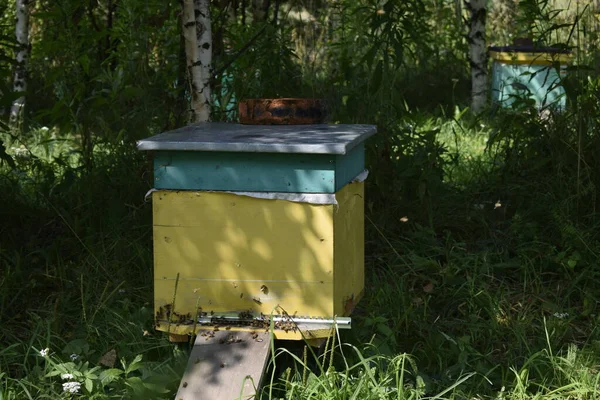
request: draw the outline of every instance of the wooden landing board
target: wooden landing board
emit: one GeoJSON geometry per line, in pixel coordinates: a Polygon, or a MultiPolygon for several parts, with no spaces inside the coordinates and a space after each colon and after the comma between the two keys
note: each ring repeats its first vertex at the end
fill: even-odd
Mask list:
{"type": "Polygon", "coordinates": [[[269,356],[271,342],[269,333],[262,332],[258,333],[258,338],[253,338],[251,332],[216,331],[213,338],[198,335],[191,353],[186,370],[181,381],[175,400],[221,400],[254,399],[255,390],[260,387],[260,382],[269,356]]]}

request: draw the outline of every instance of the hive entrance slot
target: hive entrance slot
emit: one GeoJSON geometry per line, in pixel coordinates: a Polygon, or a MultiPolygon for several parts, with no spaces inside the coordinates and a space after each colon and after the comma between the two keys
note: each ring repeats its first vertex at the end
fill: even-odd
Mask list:
{"type": "Polygon", "coordinates": [[[261,134],[243,134],[241,135],[237,135],[233,137],[236,139],[250,139],[261,138],[265,136],[261,134]]]}

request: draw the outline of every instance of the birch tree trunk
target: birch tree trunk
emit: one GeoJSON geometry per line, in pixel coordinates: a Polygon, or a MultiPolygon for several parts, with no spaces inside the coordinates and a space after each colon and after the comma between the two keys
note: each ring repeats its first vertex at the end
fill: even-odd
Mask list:
{"type": "Polygon", "coordinates": [[[464,3],[471,13],[469,35],[469,52],[471,68],[472,88],[472,102],[471,106],[472,112],[477,113],[481,112],[485,107],[487,100],[487,55],[485,30],[486,26],[486,0],[472,0],[464,3]]]}
{"type": "Polygon", "coordinates": [[[211,90],[210,83],[213,69],[212,66],[212,35],[210,13],[210,0],[194,0],[195,12],[197,47],[197,57],[194,66],[200,69],[200,84],[197,97],[197,101],[194,108],[195,118],[196,122],[209,121],[211,110],[211,90]]]}
{"type": "Polygon", "coordinates": [[[186,61],[191,97],[191,122],[205,122],[209,120],[211,109],[211,92],[210,83],[212,72],[212,38],[210,18],[210,0],[183,0],[183,34],[185,42],[186,61]]]}
{"type": "MultiPolygon", "coordinates": [[[[16,56],[16,63],[14,72],[13,89],[16,92],[26,91],[27,85],[26,75],[27,61],[29,54],[29,2],[32,0],[16,0],[16,26],[15,30],[17,43],[19,47],[16,56]]],[[[11,126],[16,127],[22,117],[25,105],[25,96],[21,96],[12,103],[9,120],[11,126]]]]}

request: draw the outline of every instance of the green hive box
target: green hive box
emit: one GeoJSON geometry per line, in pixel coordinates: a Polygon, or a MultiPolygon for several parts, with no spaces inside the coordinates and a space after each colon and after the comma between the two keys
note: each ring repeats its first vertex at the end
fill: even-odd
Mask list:
{"type": "Polygon", "coordinates": [[[375,128],[369,125],[306,125],[256,126],[221,123],[204,123],[185,127],[157,136],[152,141],[142,140],[139,149],[154,151],[154,187],[158,189],[181,190],[206,190],[221,191],[226,190],[295,193],[336,193],[364,170],[364,139],[374,134],[375,128]]]}
{"type": "Polygon", "coordinates": [[[491,97],[493,103],[510,109],[517,98],[524,97],[534,99],[537,109],[553,108],[559,110],[564,110],[566,106],[566,98],[564,89],[560,81],[566,74],[566,68],[571,59],[570,52],[553,48],[536,48],[529,46],[507,46],[505,47],[489,47],[490,55],[493,60],[491,97]]]}

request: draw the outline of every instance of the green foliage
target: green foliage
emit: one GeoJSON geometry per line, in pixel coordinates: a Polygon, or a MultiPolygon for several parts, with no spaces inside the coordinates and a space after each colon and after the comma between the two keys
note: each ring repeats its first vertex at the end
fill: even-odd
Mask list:
{"type": "MultiPolygon", "coordinates": [[[[399,354],[395,356],[367,355],[357,347],[346,344],[337,347],[334,343],[316,358],[316,368],[311,368],[307,357],[301,358],[282,347],[272,360],[275,364],[284,355],[288,355],[293,361],[293,366],[286,369],[280,381],[275,383],[273,379],[263,390],[263,398],[292,399],[413,399],[440,399],[444,396],[452,393],[462,384],[470,379],[474,374],[466,374],[458,379],[455,383],[436,394],[433,393],[429,378],[419,372],[416,361],[407,354],[399,354]],[[277,395],[282,390],[284,395],[277,395]]],[[[366,351],[373,347],[367,344],[366,351]]],[[[333,334],[339,335],[339,331],[333,334]]]]}
{"type": "Polygon", "coordinates": [[[149,2],[94,2],[87,4],[76,1],[66,0],[58,2],[39,2],[33,14],[39,36],[32,47],[28,101],[33,112],[31,116],[38,124],[58,127],[61,133],[70,133],[79,139],[81,156],[89,170],[95,144],[130,142],[149,135],[154,130],[179,125],[183,122],[184,108],[180,99],[183,88],[183,78],[177,80],[180,58],[176,4],[162,1],[149,2]]]}

